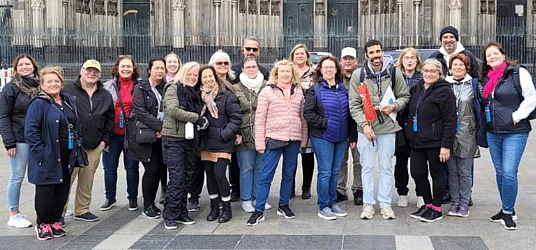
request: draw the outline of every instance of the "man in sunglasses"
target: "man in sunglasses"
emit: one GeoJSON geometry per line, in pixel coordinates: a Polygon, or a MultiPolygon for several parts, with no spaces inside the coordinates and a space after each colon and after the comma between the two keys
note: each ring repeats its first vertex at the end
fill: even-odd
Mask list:
{"type": "MultiPolygon", "coordinates": [[[[260,50],[260,45],[256,38],[251,37],[244,39],[244,44],[241,50],[243,56],[242,60],[243,59],[247,58],[249,56],[253,56],[259,60],[259,57],[261,53],[260,50]]],[[[242,71],[243,61],[234,64],[231,69],[235,72],[237,77],[233,80],[232,84],[237,84],[240,80],[239,76],[242,71]]],[[[258,63],[259,67],[259,71],[263,74],[265,80],[268,80],[269,76],[269,71],[258,63]]]]}

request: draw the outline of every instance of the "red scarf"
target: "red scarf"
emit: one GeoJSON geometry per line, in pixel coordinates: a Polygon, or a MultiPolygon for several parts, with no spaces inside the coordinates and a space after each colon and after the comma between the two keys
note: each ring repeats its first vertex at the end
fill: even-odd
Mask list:
{"type": "Polygon", "coordinates": [[[496,86],[503,75],[504,71],[507,67],[507,63],[503,62],[500,66],[496,68],[491,70],[487,72],[488,81],[484,87],[483,93],[483,97],[486,98],[494,91],[496,86]]]}

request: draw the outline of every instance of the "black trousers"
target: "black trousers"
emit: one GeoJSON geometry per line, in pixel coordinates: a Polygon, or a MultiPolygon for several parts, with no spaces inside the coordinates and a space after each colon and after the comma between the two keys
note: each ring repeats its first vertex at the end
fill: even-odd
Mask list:
{"type": "Polygon", "coordinates": [[[207,176],[207,187],[209,195],[219,194],[219,196],[224,197],[230,196],[230,185],[227,179],[226,174],[227,166],[230,160],[219,158],[217,162],[205,161],[202,162],[207,176]]]}
{"type": "Polygon", "coordinates": [[[445,181],[443,169],[443,166],[439,160],[440,148],[429,148],[425,149],[411,149],[411,174],[416,183],[417,188],[423,197],[425,203],[428,204],[432,203],[435,206],[441,206],[441,202],[445,191],[445,181]],[[433,194],[431,190],[428,178],[428,173],[429,171],[432,178],[433,194]]]}
{"type": "Polygon", "coordinates": [[[240,181],[239,183],[240,177],[240,169],[238,163],[236,152],[235,151],[232,155],[230,164],[229,175],[229,179],[231,191],[239,196],[240,196],[240,181]]]}
{"type": "Polygon", "coordinates": [[[166,165],[169,172],[169,180],[164,204],[163,217],[166,219],[177,219],[188,215],[187,204],[187,197],[190,181],[186,172],[191,171],[195,168],[196,152],[194,143],[190,140],[163,137],[163,152],[165,165],[166,165]]]}
{"type": "MultiPolygon", "coordinates": [[[[314,152],[310,152],[312,153],[301,153],[302,161],[303,182],[302,189],[310,188],[311,186],[314,170],[315,165],[314,164],[314,152]]],[[[295,190],[295,178],[297,170],[297,167],[294,173],[294,178],[293,183],[292,190],[295,190]]]]}
{"type": "Polygon", "coordinates": [[[142,178],[142,189],[144,201],[144,206],[148,206],[154,204],[160,181],[161,177],[161,171],[166,170],[165,165],[163,159],[162,144],[162,140],[158,139],[157,141],[152,144],[151,155],[151,161],[147,162],[143,162],[145,170],[144,174],[142,178]]]}
{"type": "Polygon", "coordinates": [[[69,166],[69,158],[70,152],[67,141],[60,141],[60,145],[62,169],[62,177],[63,183],[50,185],[36,185],[35,190],[35,195],[34,204],[37,216],[36,223],[38,224],[45,223],[52,224],[59,221],[62,215],[63,209],[67,201],[70,189],[70,179],[71,181],[69,166]]]}
{"type": "MultiPolygon", "coordinates": [[[[409,189],[408,190],[409,177],[408,164],[410,156],[411,150],[410,146],[405,145],[397,148],[395,152],[396,160],[394,173],[395,185],[398,195],[408,195],[409,189]]],[[[417,196],[420,196],[418,192],[416,187],[417,196]]]]}
{"type": "Polygon", "coordinates": [[[203,165],[201,160],[200,157],[195,157],[194,168],[192,169],[187,169],[186,171],[187,177],[190,183],[188,193],[189,193],[191,198],[197,199],[200,198],[201,193],[203,188],[205,177],[205,173],[203,165]]]}

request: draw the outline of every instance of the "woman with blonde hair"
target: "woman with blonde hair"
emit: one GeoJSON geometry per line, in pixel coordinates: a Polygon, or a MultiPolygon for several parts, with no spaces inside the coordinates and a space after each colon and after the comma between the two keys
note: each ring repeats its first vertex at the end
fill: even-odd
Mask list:
{"type": "Polygon", "coordinates": [[[293,179],[297,163],[297,156],[301,148],[305,147],[307,142],[307,125],[303,115],[304,109],[304,94],[296,71],[292,62],[288,60],[282,60],[277,62],[271,72],[269,83],[259,94],[257,108],[255,116],[255,146],[258,153],[265,154],[261,179],[257,186],[257,201],[255,205],[255,211],[247,221],[247,225],[252,226],[264,220],[265,204],[268,198],[271,184],[281,155],[284,155],[282,170],[282,178],[279,203],[277,214],[283,216],[288,219],[292,219],[296,217],[289,206],[293,179]]]}
{"type": "Polygon", "coordinates": [[[173,79],[178,73],[182,65],[182,63],[180,58],[176,53],[172,52],[170,53],[164,57],[164,59],[166,63],[166,79],[165,77],[166,82],[169,82],[173,80],[173,79]]]}

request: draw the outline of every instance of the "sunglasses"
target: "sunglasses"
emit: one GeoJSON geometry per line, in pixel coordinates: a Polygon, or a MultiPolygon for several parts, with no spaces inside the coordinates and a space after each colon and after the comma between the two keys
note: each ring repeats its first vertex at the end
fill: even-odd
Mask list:
{"type": "Polygon", "coordinates": [[[214,63],[219,66],[229,66],[229,62],[227,61],[222,61],[214,63]]]}
{"type": "Polygon", "coordinates": [[[259,49],[260,48],[250,47],[244,47],[244,50],[249,51],[257,52],[259,49]]]}

